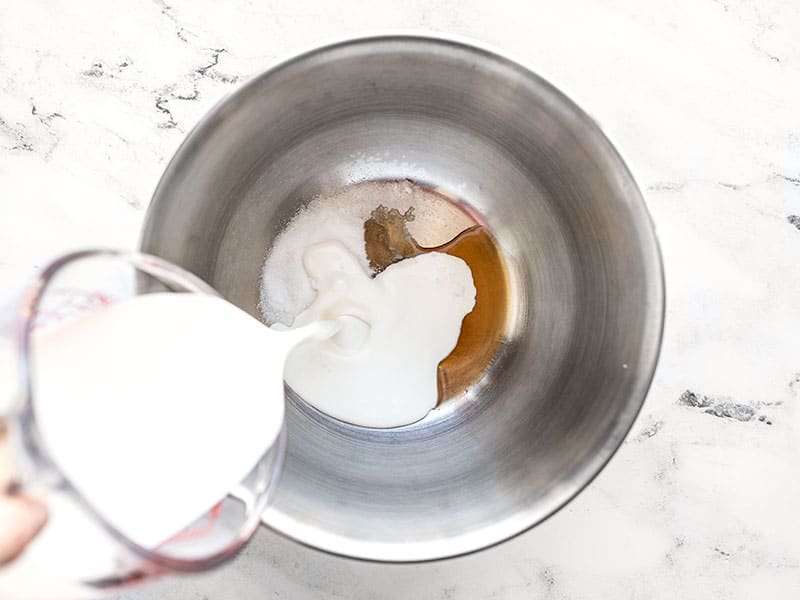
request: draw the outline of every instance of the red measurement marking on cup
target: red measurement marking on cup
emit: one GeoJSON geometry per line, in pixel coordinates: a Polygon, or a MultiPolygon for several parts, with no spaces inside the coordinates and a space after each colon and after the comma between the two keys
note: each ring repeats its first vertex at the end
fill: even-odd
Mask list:
{"type": "Polygon", "coordinates": [[[34,314],[33,321],[34,329],[46,327],[58,324],[75,317],[112,304],[115,299],[101,292],[89,292],[79,289],[63,288],[49,292],[50,298],[57,297],[56,301],[46,309],[38,311],[34,314]]]}
{"type": "Polygon", "coordinates": [[[212,532],[218,519],[221,515],[222,509],[222,501],[220,501],[202,518],[202,522],[193,525],[170,538],[163,544],[166,545],[171,543],[188,541],[202,537],[212,532]]]}

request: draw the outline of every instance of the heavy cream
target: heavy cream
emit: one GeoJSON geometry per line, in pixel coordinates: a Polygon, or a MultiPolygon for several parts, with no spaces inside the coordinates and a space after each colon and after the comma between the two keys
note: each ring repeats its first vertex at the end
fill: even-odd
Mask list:
{"type": "Polygon", "coordinates": [[[283,364],[289,349],[307,336],[330,334],[335,326],[326,322],[284,333],[274,332],[241,310],[219,298],[194,294],[144,294],[93,312],[34,336],[34,411],[45,448],[70,481],[108,521],[129,538],[146,547],[154,547],[193,522],[240,482],[274,443],[282,426],[284,413],[283,364]]]}
{"type": "Polygon", "coordinates": [[[293,216],[269,248],[262,271],[259,307],[268,324],[281,323],[290,326],[297,315],[311,304],[316,294],[303,267],[303,257],[306,250],[314,244],[329,241],[338,241],[357,257],[364,269],[369,269],[369,262],[365,252],[364,225],[378,204],[404,212],[412,206],[416,217],[409,225],[409,232],[420,245],[431,247],[447,242],[476,223],[467,214],[450,202],[444,201],[439,194],[406,181],[388,182],[370,181],[348,186],[332,195],[317,197],[293,216]]]}
{"type": "Polygon", "coordinates": [[[311,340],[290,352],[285,369],[286,381],[304,400],[330,416],[357,425],[384,428],[410,424],[424,417],[438,403],[437,367],[456,345],[464,316],[473,309],[476,293],[470,269],[460,258],[434,252],[397,262],[371,279],[361,260],[341,242],[334,240],[311,245],[303,254],[303,266],[311,287],[317,292],[313,302],[294,319],[294,328],[323,320],[339,320],[340,328],[336,334],[324,340],[311,340]]]}

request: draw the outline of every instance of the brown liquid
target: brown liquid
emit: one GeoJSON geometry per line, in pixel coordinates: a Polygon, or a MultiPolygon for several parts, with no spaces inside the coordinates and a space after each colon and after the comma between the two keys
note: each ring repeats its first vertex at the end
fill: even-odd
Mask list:
{"type": "Polygon", "coordinates": [[[463,320],[460,334],[455,348],[438,366],[439,403],[464,393],[489,367],[497,352],[505,334],[509,295],[507,275],[502,257],[492,236],[483,226],[476,225],[458,234],[454,239],[439,246],[426,248],[418,245],[408,231],[407,223],[415,218],[411,208],[405,214],[379,205],[364,224],[364,235],[367,257],[373,270],[378,273],[390,265],[403,259],[435,251],[462,258],[471,269],[476,292],[475,307],[463,320]]]}

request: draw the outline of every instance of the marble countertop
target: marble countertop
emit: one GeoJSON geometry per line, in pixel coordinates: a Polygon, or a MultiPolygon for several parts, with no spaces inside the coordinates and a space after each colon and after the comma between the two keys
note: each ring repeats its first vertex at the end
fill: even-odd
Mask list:
{"type": "Polygon", "coordinates": [[[393,566],[361,563],[323,555],[264,531],[235,562],[210,574],[165,580],[122,596],[127,599],[386,598],[450,599],[585,598],[796,598],[800,592],[800,96],[800,8],[794,0],[717,0],[487,3],[480,0],[420,0],[360,2],[159,0],[56,2],[0,2],[0,289],[16,286],[54,255],[79,246],[135,247],[148,199],[167,161],[192,125],[223,95],[282,56],[331,37],[380,28],[414,27],[472,36],[517,54],[572,95],[607,128],[626,154],[644,190],[662,242],[667,274],[668,313],[662,358],[649,397],[626,443],[594,483],[565,509],[535,529],[494,549],[459,559],[422,565],[393,566]]]}

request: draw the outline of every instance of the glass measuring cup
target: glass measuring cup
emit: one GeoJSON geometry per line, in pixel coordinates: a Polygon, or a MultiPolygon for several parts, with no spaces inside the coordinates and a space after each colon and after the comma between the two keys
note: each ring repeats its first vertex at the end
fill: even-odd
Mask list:
{"type": "MultiPolygon", "coordinates": [[[[72,597],[108,594],[111,589],[127,586],[169,571],[188,572],[208,569],[233,556],[254,533],[278,479],[285,451],[285,430],[239,484],[192,524],[156,547],[143,547],[121,533],[94,508],[91,498],[84,497],[50,456],[38,430],[34,402],[36,391],[32,374],[36,368],[33,330],[68,320],[130,296],[158,291],[218,295],[213,289],[191,273],[154,256],[112,250],[89,250],[66,255],[47,266],[25,292],[13,318],[13,343],[17,369],[17,397],[7,421],[18,488],[43,498],[50,511],[50,522],[22,556],[9,567],[0,569],[0,592],[13,585],[14,597],[72,597]]],[[[135,474],[130,479],[131,490],[135,490],[135,474]]]]}

